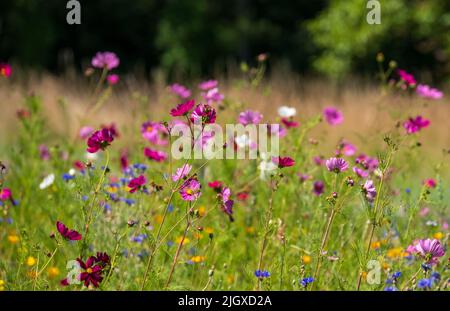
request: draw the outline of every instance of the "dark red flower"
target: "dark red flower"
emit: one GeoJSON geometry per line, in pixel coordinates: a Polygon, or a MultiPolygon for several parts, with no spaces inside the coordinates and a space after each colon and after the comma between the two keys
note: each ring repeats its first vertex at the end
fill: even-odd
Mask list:
{"type": "Polygon", "coordinates": [[[84,270],[80,275],[80,281],[84,281],[84,284],[87,288],[91,283],[94,287],[98,287],[101,282],[103,279],[102,272],[102,268],[100,265],[96,265],[96,257],[92,256],[87,259],[86,263],[84,262],[79,258],[77,258],[78,263],[79,263],[81,268],[84,270]]]}
{"type": "Polygon", "coordinates": [[[122,151],[120,155],[120,163],[122,170],[123,170],[127,169],[129,165],[128,154],[126,151],[122,151]]]}
{"type": "Polygon", "coordinates": [[[237,199],[241,201],[246,201],[248,199],[249,195],[249,193],[245,191],[241,191],[243,192],[238,192],[236,195],[237,199]]]}
{"type": "Polygon", "coordinates": [[[295,163],[295,162],[292,158],[288,157],[277,157],[273,158],[273,162],[276,164],[278,164],[278,167],[281,168],[293,166],[295,163]]]}
{"type": "Polygon", "coordinates": [[[110,125],[102,125],[101,128],[104,129],[108,129],[110,132],[113,138],[116,138],[120,136],[116,126],[115,123],[111,123],[110,125]]]}
{"type": "Polygon", "coordinates": [[[67,240],[81,240],[82,236],[81,234],[74,230],[71,230],[67,228],[64,224],[59,221],[57,221],[56,224],[57,229],[60,234],[67,240]]]}
{"type": "Polygon", "coordinates": [[[85,168],[85,164],[82,162],[78,160],[73,163],[74,168],[75,168],[80,171],[83,172],[85,168]]]}
{"type": "Polygon", "coordinates": [[[287,128],[295,128],[299,126],[299,123],[286,118],[282,118],[281,121],[286,127],[287,128]]]}
{"type": "Polygon", "coordinates": [[[87,151],[90,153],[95,153],[99,150],[105,150],[108,145],[114,140],[114,138],[110,130],[106,128],[102,128],[104,129],[94,132],[88,139],[87,144],[88,146],[87,151]]]}
{"type": "Polygon", "coordinates": [[[184,116],[188,114],[190,110],[194,107],[195,103],[195,101],[193,100],[189,100],[181,104],[177,105],[177,107],[171,110],[170,114],[175,117],[176,116],[184,116]]]}
{"type": "Polygon", "coordinates": [[[208,186],[213,189],[217,192],[220,192],[222,188],[222,182],[215,180],[217,181],[210,182],[209,181],[208,186]]]}
{"type": "Polygon", "coordinates": [[[97,252],[97,256],[95,258],[95,262],[100,264],[103,268],[108,265],[110,264],[110,259],[109,255],[105,252],[97,252]]]}
{"type": "Polygon", "coordinates": [[[160,162],[164,161],[167,157],[165,153],[164,152],[152,149],[146,147],[145,149],[144,147],[144,155],[148,158],[155,161],[160,162]]]}
{"type": "Polygon", "coordinates": [[[129,192],[132,193],[133,193],[140,189],[144,186],[147,180],[146,180],[145,176],[141,175],[138,177],[133,179],[129,182],[128,187],[130,188],[129,192]]]}

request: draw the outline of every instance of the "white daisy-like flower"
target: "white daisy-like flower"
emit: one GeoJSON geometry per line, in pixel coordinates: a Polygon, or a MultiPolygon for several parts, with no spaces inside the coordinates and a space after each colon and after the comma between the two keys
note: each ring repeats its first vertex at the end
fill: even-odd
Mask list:
{"type": "Polygon", "coordinates": [[[281,117],[286,118],[292,117],[296,115],[296,108],[292,107],[284,106],[282,106],[278,108],[278,113],[281,117]]]}
{"type": "Polygon", "coordinates": [[[40,184],[39,187],[41,190],[45,189],[52,185],[55,179],[55,175],[53,174],[48,174],[50,175],[46,176],[40,184]]]}
{"type": "Polygon", "coordinates": [[[266,153],[261,153],[260,157],[261,157],[262,160],[259,165],[258,168],[260,171],[260,179],[264,180],[271,176],[276,171],[277,167],[277,165],[272,161],[272,157],[270,154],[266,153]]]}

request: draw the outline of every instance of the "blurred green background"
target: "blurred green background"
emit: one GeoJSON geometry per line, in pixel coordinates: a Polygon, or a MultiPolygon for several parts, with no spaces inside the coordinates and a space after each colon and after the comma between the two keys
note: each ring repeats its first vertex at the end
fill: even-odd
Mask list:
{"type": "Polygon", "coordinates": [[[66,0],[1,0],[0,5],[0,61],[9,61],[27,68],[60,72],[69,65],[83,70],[88,65],[91,57],[98,51],[108,50],[116,52],[121,60],[120,71],[141,71],[146,73],[154,69],[161,69],[170,75],[196,76],[227,71],[231,64],[237,64],[241,61],[254,62],[256,55],[264,52],[270,54],[272,66],[281,65],[303,74],[319,74],[337,78],[350,74],[366,74],[375,71],[375,54],[382,50],[388,59],[395,59],[401,67],[421,76],[422,80],[441,85],[450,80],[450,0],[381,0],[381,25],[369,25],[366,21],[368,0],[276,0],[119,0],[81,0],[81,25],[67,25],[66,20],[66,0]]]}

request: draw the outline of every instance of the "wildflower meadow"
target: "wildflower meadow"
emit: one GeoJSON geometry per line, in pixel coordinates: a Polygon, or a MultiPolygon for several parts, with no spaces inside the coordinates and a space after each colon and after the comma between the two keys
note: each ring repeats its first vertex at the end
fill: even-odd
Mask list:
{"type": "Polygon", "coordinates": [[[262,290],[304,291],[327,290],[402,291],[439,291],[449,289],[448,231],[450,192],[449,102],[444,92],[419,80],[398,62],[390,61],[380,52],[373,61],[380,70],[372,75],[371,88],[329,85],[305,86],[298,82],[285,85],[264,75],[270,58],[265,54],[258,55],[253,66],[242,66],[236,77],[200,79],[154,86],[146,93],[115,72],[122,65],[119,54],[101,51],[94,54],[81,82],[64,85],[49,95],[36,86],[31,93],[15,76],[21,72],[6,62],[0,65],[1,108],[9,117],[2,120],[0,196],[0,290],[56,290],[60,291],[111,290],[262,290]],[[234,125],[231,135],[225,125],[234,125]],[[330,90],[338,90],[340,95],[330,94],[330,90]]]}

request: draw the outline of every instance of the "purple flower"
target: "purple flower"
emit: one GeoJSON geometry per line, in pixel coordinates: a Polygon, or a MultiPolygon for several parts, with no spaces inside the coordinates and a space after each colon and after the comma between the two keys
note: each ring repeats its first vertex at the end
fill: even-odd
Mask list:
{"type": "Polygon", "coordinates": [[[377,194],[375,187],[372,180],[366,180],[363,186],[362,185],[363,193],[364,191],[366,197],[369,202],[373,202],[377,194]]]}
{"type": "Polygon", "coordinates": [[[430,123],[430,121],[426,119],[423,119],[422,116],[417,116],[414,118],[410,118],[406,121],[405,121],[403,125],[407,132],[407,134],[412,134],[417,132],[424,128],[428,127],[430,123]]]}
{"type": "Polygon", "coordinates": [[[262,114],[256,111],[246,110],[248,111],[241,112],[239,115],[239,122],[244,125],[253,124],[257,124],[262,120],[263,116],[262,114]]]}
{"type": "Polygon", "coordinates": [[[201,194],[201,186],[199,182],[195,178],[191,178],[191,179],[186,180],[182,185],[179,191],[180,194],[183,200],[188,201],[193,201],[197,199],[201,194]]]}
{"type": "Polygon", "coordinates": [[[177,105],[177,107],[171,110],[170,114],[175,117],[176,116],[184,116],[188,114],[190,110],[194,107],[195,103],[195,101],[193,100],[189,100],[181,104],[177,105]]]}
{"type": "Polygon", "coordinates": [[[325,184],[321,181],[315,181],[313,185],[313,193],[318,196],[320,196],[324,191],[325,184]]]}
{"type": "Polygon", "coordinates": [[[369,173],[365,170],[355,166],[354,168],[353,166],[353,170],[356,174],[358,176],[362,178],[364,178],[368,177],[369,173]]]}
{"type": "Polygon", "coordinates": [[[216,112],[214,108],[207,104],[198,104],[194,110],[191,115],[191,121],[195,123],[196,124],[205,124],[214,123],[216,119],[216,112]]]}
{"type": "Polygon", "coordinates": [[[440,242],[436,239],[430,240],[432,239],[428,239],[424,240],[419,240],[417,244],[414,247],[415,252],[416,252],[422,257],[425,259],[426,263],[431,264],[436,264],[438,260],[438,258],[443,256],[445,255],[445,251],[440,242]]]}
{"type": "Polygon", "coordinates": [[[87,150],[90,153],[95,153],[99,150],[105,150],[108,145],[114,140],[113,136],[110,130],[106,128],[102,128],[104,129],[95,132],[90,136],[87,142],[88,147],[87,150]]]}
{"type": "Polygon", "coordinates": [[[40,158],[43,160],[49,160],[50,158],[50,153],[49,148],[45,145],[41,144],[39,147],[40,158]]]}
{"type": "Polygon", "coordinates": [[[119,66],[120,62],[120,61],[116,54],[112,52],[97,52],[95,56],[93,58],[91,62],[91,66],[98,68],[106,68],[109,70],[113,69],[119,66]]]}
{"type": "Polygon", "coordinates": [[[172,84],[169,88],[171,92],[175,94],[184,99],[185,99],[191,96],[191,91],[183,85],[175,83],[176,84],[172,84]]]}
{"type": "Polygon", "coordinates": [[[129,182],[128,187],[130,188],[129,192],[132,193],[133,193],[142,188],[145,184],[147,180],[146,180],[145,176],[141,175],[138,177],[133,179],[129,182]]]}
{"type": "Polygon", "coordinates": [[[218,88],[213,88],[205,92],[202,92],[201,95],[205,101],[209,104],[215,103],[219,103],[224,99],[224,95],[219,92],[218,88]]]}
{"type": "Polygon", "coordinates": [[[144,155],[148,158],[157,162],[161,162],[165,160],[167,157],[167,156],[165,152],[156,150],[149,148],[145,147],[147,148],[144,148],[144,155]]]}
{"type": "Polygon", "coordinates": [[[259,269],[255,271],[254,275],[258,278],[266,278],[270,277],[270,273],[268,271],[264,270],[259,270],[259,269]]]}
{"type": "Polygon", "coordinates": [[[431,88],[431,87],[427,85],[419,84],[416,89],[417,94],[421,97],[434,100],[441,99],[443,96],[443,92],[435,88],[431,88]]]}
{"type": "Polygon", "coordinates": [[[325,164],[326,164],[327,169],[332,172],[339,173],[348,169],[348,163],[344,160],[345,159],[332,157],[333,158],[328,159],[325,164]]]}
{"type": "Polygon", "coordinates": [[[143,138],[152,143],[156,145],[165,145],[169,142],[167,140],[163,139],[163,136],[167,135],[167,131],[165,127],[160,123],[148,121],[144,123],[143,123],[141,127],[141,133],[143,138]]]}
{"type": "Polygon", "coordinates": [[[199,89],[200,89],[204,91],[208,91],[209,90],[217,87],[218,85],[218,81],[216,80],[207,80],[202,82],[198,85],[199,89]]]}
{"type": "Polygon", "coordinates": [[[234,221],[233,214],[233,209],[234,201],[230,199],[231,195],[231,191],[229,187],[224,187],[218,195],[219,198],[222,206],[222,211],[229,216],[229,220],[232,222],[234,221]]]}
{"type": "Polygon", "coordinates": [[[343,115],[340,111],[333,107],[326,107],[323,111],[323,115],[326,121],[331,125],[337,125],[342,123],[344,119],[343,115]]]}
{"type": "Polygon", "coordinates": [[[271,160],[276,164],[277,164],[279,168],[289,167],[294,165],[296,161],[289,157],[275,157],[271,160]]]}
{"type": "Polygon", "coordinates": [[[186,164],[179,168],[177,168],[176,173],[172,175],[172,179],[173,181],[177,181],[183,178],[188,175],[192,168],[192,166],[188,164],[186,164]]]}
{"type": "Polygon", "coordinates": [[[337,155],[344,154],[342,155],[349,156],[353,156],[356,152],[356,147],[352,144],[348,142],[343,141],[339,146],[338,150],[336,152],[337,155]]]}

